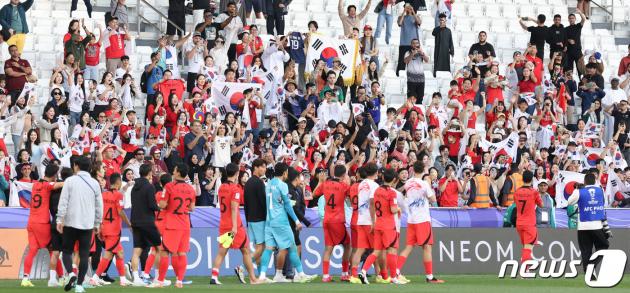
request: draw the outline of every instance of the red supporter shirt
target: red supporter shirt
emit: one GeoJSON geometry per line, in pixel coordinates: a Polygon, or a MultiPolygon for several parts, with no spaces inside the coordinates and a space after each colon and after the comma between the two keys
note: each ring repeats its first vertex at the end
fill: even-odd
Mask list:
{"type": "Polygon", "coordinates": [[[106,58],[109,59],[118,59],[125,55],[125,46],[124,41],[127,35],[114,31],[115,32],[109,31],[109,46],[105,48],[106,58]]]}
{"type": "Polygon", "coordinates": [[[97,66],[100,62],[100,54],[101,44],[97,42],[98,43],[88,44],[85,49],[85,62],[87,66],[97,66]]]}
{"type": "Polygon", "coordinates": [[[537,79],[536,85],[541,85],[542,81],[543,73],[543,63],[541,59],[535,56],[525,55],[525,58],[529,61],[531,61],[534,65],[535,66],[533,72],[534,74],[537,79]]]}
{"type": "Polygon", "coordinates": [[[374,196],[375,219],[375,223],[374,230],[395,230],[396,228],[395,218],[394,216],[398,214],[391,212],[392,207],[397,207],[397,195],[394,189],[387,187],[380,187],[376,189],[374,196]]]}
{"type": "MultiPolygon", "coordinates": [[[[240,205],[241,200],[243,197],[243,191],[242,187],[238,184],[230,183],[225,183],[220,185],[219,192],[218,190],[220,213],[220,223],[219,228],[221,231],[232,230],[232,210],[231,206],[232,202],[234,202],[240,205]]],[[[237,229],[243,226],[241,217],[240,212],[237,216],[237,229]]]]}
{"type": "Polygon", "coordinates": [[[315,196],[319,196],[324,195],[326,202],[324,216],[324,223],[345,223],[345,215],[344,202],[346,197],[348,196],[349,186],[335,178],[324,181],[320,187],[315,190],[315,196]]]}
{"type": "Polygon", "coordinates": [[[165,212],[166,229],[171,230],[190,230],[190,218],[189,214],[196,197],[196,193],[191,185],[183,181],[177,181],[177,180],[167,184],[164,188],[164,196],[167,202],[167,206],[165,212]]]}
{"type": "Polygon", "coordinates": [[[119,156],[115,158],[110,160],[104,159],[102,160],[104,171],[105,169],[105,176],[108,177],[117,172],[121,174],[121,168],[124,157],[119,155],[119,156]]]}
{"type": "MultiPolygon", "coordinates": [[[[458,196],[459,192],[458,188],[458,184],[455,180],[451,180],[447,185],[445,190],[441,194],[439,200],[439,207],[458,207],[458,196]]],[[[438,186],[442,186],[446,182],[447,178],[443,178],[438,181],[438,186]]]]}
{"type": "Polygon", "coordinates": [[[519,93],[531,93],[535,92],[536,83],[535,83],[531,80],[523,80],[518,82],[519,93]]]}
{"type": "Polygon", "coordinates": [[[118,213],[124,209],[123,197],[122,193],[118,191],[107,191],[102,193],[103,201],[103,209],[104,213],[102,225],[101,230],[102,235],[107,236],[116,236],[120,235],[122,227],[122,218],[118,213]]]}
{"type": "MultiPolygon", "coordinates": [[[[494,104],[496,100],[497,101],[502,101],[504,100],[503,93],[503,88],[501,87],[493,87],[487,86],[486,89],[487,104],[494,104]]],[[[504,78],[504,77],[499,75],[498,80],[503,82],[504,78]]]]}
{"type": "Polygon", "coordinates": [[[447,131],[447,132],[444,136],[444,142],[448,145],[449,151],[449,156],[453,157],[458,156],[459,151],[460,141],[463,136],[463,132],[459,132],[447,131]],[[451,144],[448,140],[448,136],[452,136],[455,138],[455,142],[451,144]]]}
{"type": "Polygon", "coordinates": [[[520,187],[514,195],[514,200],[516,204],[517,211],[517,226],[536,226],[536,208],[538,205],[542,205],[542,200],[538,191],[530,187],[520,187]]]}
{"type": "Polygon", "coordinates": [[[250,100],[248,104],[249,108],[250,124],[250,125],[252,129],[256,129],[258,128],[258,124],[256,110],[259,104],[257,101],[251,100],[250,100]]]}
{"type": "Polygon", "coordinates": [[[50,204],[50,195],[55,183],[41,180],[33,183],[31,202],[28,221],[28,224],[50,224],[51,217],[49,208],[50,204]]]}
{"type": "Polygon", "coordinates": [[[120,127],[119,132],[121,136],[121,144],[123,149],[128,153],[136,151],[139,148],[138,145],[131,143],[133,142],[138,143],[141,138],[142,133],[135,128],[130,125],[126,124],[121,124],[120,127]]]}
{"type": "Polygon", "coordinates": [[[349,196],[352,208],[352,212],[351,225],[357,225],[358,215],[358,195],[360,182],[359,182],[352,184],[349,190],[349,196]]]}
{"type": "Polygon", "coordinates": [[[179,99],[180,100],[182,99],[184,91],[185,91],[185,85],[183,81],[179,79],[171,79],[163,82],[159,83],[158,88],[159,92],[161,92],[165,98],[170,96],[171,93],[175,93],[179,99]]]}

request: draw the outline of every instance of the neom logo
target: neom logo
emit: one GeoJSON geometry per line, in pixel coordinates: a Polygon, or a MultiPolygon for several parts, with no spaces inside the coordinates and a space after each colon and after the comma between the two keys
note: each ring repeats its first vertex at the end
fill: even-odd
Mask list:
{"type": "MultiPolygon", "coordinates": [[[[627,256],[623,250],[601,250],[594,253],[590,258],[590,262],[587,267],[584,279],[587,286],[594,288],[611,288],[616,286],[622,281],[627,262],[627,256]],[[596,273],[596,265],[598,267],[596,273]]],[[[569,261],[565,260],[540,260],[542,261],[530,260],[526,261],[522,264],[515,260],[507,260],[502,263],[499,271],[498,278],[505,278],[509,266],[510,267],[509,278],[515,278],[519,276],[526,279],[539,277],[544,278],[576,278],[578,275],[578,269],[582,261],[576,260],[569,261]]]]}

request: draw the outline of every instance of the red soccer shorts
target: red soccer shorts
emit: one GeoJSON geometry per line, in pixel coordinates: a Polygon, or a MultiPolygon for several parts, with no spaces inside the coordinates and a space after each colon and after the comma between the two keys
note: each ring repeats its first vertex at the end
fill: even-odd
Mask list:
{"type": "Polygon", "coordinates": [[[29,246],[39,249],[43,248],[47,248],[51,240],[51,227],[49,223],[31,223],[27,225],[28,237],[29,246]]]}
{"type": "Polygon", "coordinates": [[[358,238],[358,234],[357,225],[351,225],[351,229],[350,227],[351,233],[351,244],[352,248],[357,248],[358,238]]]}
{"type": "MultiPolygon", "coordinates": [[[[249,241],[246,229],[242,226],[237,229],[237,233],[230,247],[232,249],[238,249],[245,248],[243,247],[249,248],[249,241]]],[[[222,235],[226,233],[232,231],[230,230],[219,230],[219,235],[222,235]]]]}
{"type": "Polygon", "coordinates": [[[374,248],[374,238],[372,233],[371,232],[371,226],[369,225],[357,225],[356,228],[356,236],[355,235],[351,236],[353,237],[353,242],[356,237],[356,244],[354,247],[357,248],[371,249],[374,248]]]}
{"type": "Polygon", "coordinates": [[[101,237],[104,244],[104,249],[111,252],[115,254],[116,254],[123,249],[122,248],[120,241],[120,235],[105,235],[101,237]]]}
{"type": "Polygon", "coordinates": [[[388,248],[398,248],[399,244],[399,234],[396,230],[392,229],[393,230],[374,230],[374,250],[384,250],[388,248]]]}
{"type": "Polygon", "coordinates": [[[350,240],[344,223],[324,223],[323,227],[324,233],[325,246],[334,246],[342,244],[345,245],[350,244],[350,240]]]}
{"type": "Polygon", "coordinates": [[[537,230],[536,226],[517,226],[516,229],[519,236],[521,240],[521,244],[525,245],[526,244],[530,244],[535,245],[537,242],[537,230]]]}
{"type": "Polygon", "coordinates": [[[166,229],[164,232],[162,242],[164,247],[167,251],[171,253],[182,252],[188,252],[190,245],[190,229],[182,230],[172,230],[166,229]]]}
{"type": "Polygon", "coordinates": [[[416,245],[420,246],[427,245],[433,245],[433,237],[431,223],[430,221],[414,224],[407,224],[407,234],[406,245],[416,245]]]}

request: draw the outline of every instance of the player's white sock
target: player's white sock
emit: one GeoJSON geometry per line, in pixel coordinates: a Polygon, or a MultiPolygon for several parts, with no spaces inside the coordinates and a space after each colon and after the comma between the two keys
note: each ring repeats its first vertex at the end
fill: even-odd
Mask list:
{"type": "Polygon", "coordinates": [[[265,279],[266,277],[266,271],[265,273],[264,271],[260,273],[259,279],[265,279]]]}
{"type": "Polygon", "coordinates": [[[120,283],[123,283],[128,282],[128,281],[125,276],[120,276],[120,283]]]}
{"type": "Polygon", "coordinates": [[[94,274],[92,278],[95,279],[100,279],[100,276],[96,274],[94,274]]]}
{"type": "Polygon", "coordinates": [[[49,273],[49,280],[54,281],[52,280],[57,280],[56,270],[50,270],[49,273]]]}
{"type": "Polygon", "coordinates": [[[323,274],[322,278],[324,278],[324,279],[329,277],[329,274],[323,274]]]}
{"type": "Polygon", "coordinates": [[[400,275],[400,270],[398,269],[396,269],[396,275],[400,275]]]}
{"type": "Polygon", "coordinates": [[[134,271],[132,272],[133,278],[134,280],[138,280],[140,279],[138,271],[134,271]]]}
{"type": "Polygon", "coordinates": [[[282,276],[283,276],[282,270],[276,270],[276,272],[275,276],[279,277],[282,276]]]}
{"type": "Polygon", "coordinates": [[[427,279],[432,280],[434,278],[433,274],[427,274],[426,277],[427,279]]]}
{"type": "Polygon", "coordinates": [[[142,277],[146,279],[149,278],[150,274],[144,273],[143,271],[142,276],[142,277]]]}

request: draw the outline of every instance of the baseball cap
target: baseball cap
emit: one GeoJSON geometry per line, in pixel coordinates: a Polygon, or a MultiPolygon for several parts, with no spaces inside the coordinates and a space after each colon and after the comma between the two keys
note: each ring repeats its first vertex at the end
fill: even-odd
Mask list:
{"type": "Polygon", "coordinates": [[[200,32],[195,32],[193,35],[193,37],[201,37],[202,36],[200,32]]]}
{"type": "Polygon", "coordinates": [[[364,31],[367,30],[372,30],[372,27],[369,25],[365,25],[363,29],[364,31]]]}
{"type": "Polygon", "coordinates": [[[541,179],[540,181],[539,179],[538,185],[539,185],[543,184],[549,186],[549,185],[546,179],[541,179]]]}
{"type": "Polygon", "coordinates": [[[298,123],[305,122],[307,121],[305,117],[301,117],[298,119],[298,123]]]}

